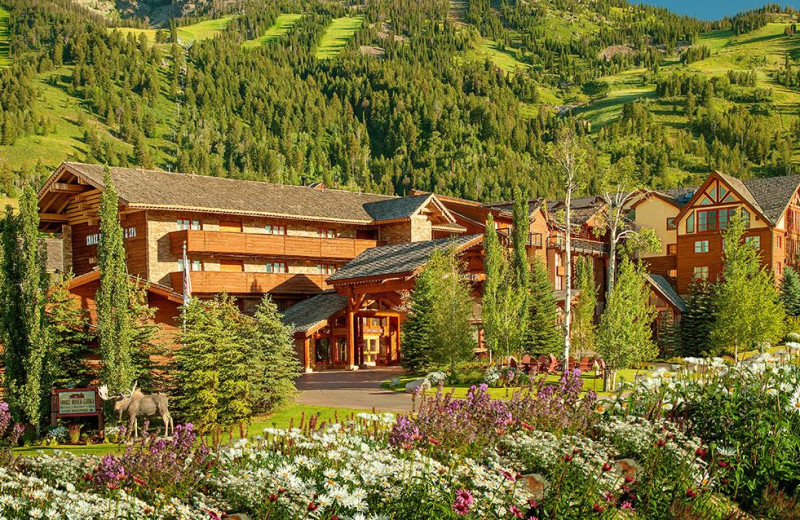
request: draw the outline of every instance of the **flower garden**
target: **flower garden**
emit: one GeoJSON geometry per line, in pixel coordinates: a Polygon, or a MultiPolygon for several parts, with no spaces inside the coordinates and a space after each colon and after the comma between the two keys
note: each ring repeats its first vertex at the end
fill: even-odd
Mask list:
{"type": "MultiPolygon", "coordinates": [[[[598,400],[593,392],[584,393],[578,369],[564,374],[556,385],[537,377],[507,400],[492,399],[485,385],[473,386],[462,400],[442,392],[432,396],[418,395],[414,414],[354,414],[345,420],[303,421],[294,429],[267,428],[256,437],[213,449],[200,442],[191,424],[179,425],[173,438],[161,439],[151,434],[125,448],[123,454],[100,457],[64,454],[14,458],[6,447],[0,460],[0,516],[7,518],[123,518],[212,519],[229,517],[269,519],[423,519],[427,518],[630,519],[667,519],[800,518],[800,367],[788,358],[764,353],[735,366],[718,359],[691,359],[672,370],[662,369],[621,389],[610,399],[598,400]]],[[[0,408],[0,427],[7,447],[16,441],[21,430],[11,424],[6,407],[0,408]]]]}

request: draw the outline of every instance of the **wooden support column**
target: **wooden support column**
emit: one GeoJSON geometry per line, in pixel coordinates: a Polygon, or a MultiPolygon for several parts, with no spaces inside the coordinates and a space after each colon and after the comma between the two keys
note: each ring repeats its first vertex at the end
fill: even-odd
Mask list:
{"type": "Polygon", "coordinates": [[[357,366],[355,360],[355,315],[353,302],[352,298],[348,298],[347,311],[347,336],[348,358],[350,364],[350,368],[353,369],[357,366]]]}
{"type": "Polygon", "coordinates": [[[311,347],[311,340],[307,335],[304,340],[304,358],[305,372],[310,373],[313,371],[311,367],[311,355],[312,355],[310,347],[311,347]]]}

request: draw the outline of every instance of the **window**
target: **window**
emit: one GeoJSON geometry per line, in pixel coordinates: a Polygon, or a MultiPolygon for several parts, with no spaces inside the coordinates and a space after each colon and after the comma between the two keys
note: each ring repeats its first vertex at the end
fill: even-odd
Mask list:
{"type": "Polygon", "coordinates": [[[701,266],[699,267],[694,267],[693,272],[693,280],[708,280],[708,266],[701,266]]]}
{"type": "Polygon", "coordinates": [[[745,208],[742,208],[742,211],[741,216],[743,221],[746,228],[750,228],[750,215],[749,211],[745,208]]]}
{"type": "Polygon", "coordinates": [[[694,213],[690,213],[687,218],[686,223],[686,232],[689,233],[694,233],[695,229],[695,218],[694,213]]]}
{"type": "Polygon", "coordinates": [[[266,273],[287,273],[287,266],[285,262],[272,262],[266,264],[266,273]]]}
{"type": "Polygon", "coordinates": [[[318,270],[320,274],[329,275],[333,274],[337,271],[337,267],[333,264],[318,264],[318,270]]]}
{"type": "Polygon", "coordinates": [[[676,228],[673,217],[670,217],[666,219],[666,226],[668,230],[671,230],[676,229],[676,228]]]}
{"type": "Polygon", "coordinates": [[[752,236],[750,237],[746,237],[745,240],[745,244],[754,248],[755,249],[759,249],[760,247],[760,236],[752,236]]]}
{"type": "Polygon", "coordinates": [[[780,249],[782,248],[783,244],[783,238],[782,236],[778,236],[777,239],[777,248],[780,249]]]}
{"type": "Polygon", "coordinates": [[[315,361],[318,363],[327,363],[331,361],[331,346],[329,338],[320,338],[315,340],[315,361]]]}
{"type": "Polygon", "coordinates": [[[670,269],[668,272],[668,277],[673,278],[677,278],[677,269],[670,269]]]}
{"type": "MultiPolygon", "coordinates": [[[[201,260],[190,260],[189,265],[191,271],[203,271],[203,265],[201,260]]],[[[184,263],[183,259],[179,259],[178,262],[179,271],[182,272],[184,271],[184,263]]]]}
{"type": "Polygon", "coordinates": [[[182,218],[178,218],[176,224],[177,222],[177,230],[202,230],[201,221],[198,219],[182,218]]]}
{"type": "Polygon", "coordinates": [[[99,232],[94,234],[88,235],[86,238],[86,244],[87,246],[92,245],[97,245],[99,242],[100,236],[99,232]]]}
{"type": "Polygon", "coordinates": [[[328,228],[324,228],[320,227],[322,228],[318,228],[318,237],[323,238],[334,238],[336,237],[335,232],[333,229],[328,228]]]}
{"type": "Polygon", "coordinates": [[[677,244],[668,244],[667,247],[667,254],[670,255],[676,255],[677,253],[677,244]]]}
{"type": "Polygon", "coordinates": [[[348,358],[348,351],[346,338],[341,337],[338,338],[336,343],[337,345],[336,354],[337,352],[337,361],[341,363],[347,362],[348,358]]]}
{"type": "Polygon", "coordinates": [[[694,252],[697,253],[707,253],[709,249],[709,241],[707,240],[702,240],[700,241],[695,241],[694,246],[694,252]]]}
{"type": "Polygon", "coordinates": [[[272,225],[266,225],[265,230],[267,234],[278,235],[286,235],[286,225],[280,225],[274,224],[272,225]]]}
{"type": "Polygon", "coordinates": [[[136,227],[130,227],[124,229],[124,238],[127,239],[134,238],[137,236],[137,232],[136,227]]]}
{"type": "Polygon", "coordinates": [[[713,231],[717,229],[717,210],[702,210],[697,212],[698,232],[713,231]]]}

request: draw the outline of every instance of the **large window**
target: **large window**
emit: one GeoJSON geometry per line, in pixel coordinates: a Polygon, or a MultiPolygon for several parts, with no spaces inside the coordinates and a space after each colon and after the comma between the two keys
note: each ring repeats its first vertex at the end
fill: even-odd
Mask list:
{"type": "MultiPolygon", "coordinates": [[[[189,259],[189,270],[197,272],[203,270],[203,265],[201,260],[194,259],[196,260],[189,259]]],[[[183,272],[185,269],[185,264],[183,259],[178,259],[178,263],[179,271],[183,272]]]]}
{"type": "Polygon", "coordinates": [[[670,255],[676,255],[677,253],[677,244],[668,244],[667,247],[667,254],[670,255]]]}
{"type": "Polygon", "coordinates": [[[694,213],[690,213],[687,218],[686,223],[686,232],[689,233],[694,233],[695,229],[695,215],[694,213]]]}
{"type": "Polygon", "coordinates": [[[701,210],[697,212],[697,216],[698,232],[712,231],[717,230],[717,210],[701,210]]]}
{"type": "Polygon", "coordinates": [[[693,272],[693,280],[708,280],[708,266],[700,266],[698,267],[694,267],[693,272]]]}
{"type": "Polygon", "coordinates": [[[267,234],[278,235],[286,235],[286,226],[281,224],[273,224],[271,225],[266,225],[265,230],[267,234]]]}
{"type": "Polygon", "coordinates": [[[694,252],[697,253],[707,253],[709,250],[709,241],[707,240],[702,240],[700,241],[695,241],[694,246],[694,252]]]}
{"type": "Polygon", "coordinates": [[[335,231],[332,229],[323,227],[319,227],[321,228],[318,228],[318,237],[323,238],[335,238],[336,236],[335,231]]]}
{"type": "Polygon", "coordinates": [[[318,264],[318,269],[320,274],[326,275],[330,275],[335,273],[337,271],[337,267],[333,264],[318,264]]]}
{"type": "MultiPolygon", "coordinates": [[[[737,211],[737,208],[720,209],[700,210],[696,211],[697,217],[697,231],[701,232],[721,230],[727,229],[729,223],[737,211]]],[[[687,218],[686,225],[686,232],[692,234],[695,230],[694,214],[690,214],[687,218]]],[[[746,208],[741,208],[741,216],[744,223],[745,227],[749,227],[750,215],[746,208]]]]}
{"type": "Polygon", "coordinates": [[[760,236],[752,236],[750,237],[746,237],[745,240],[746,245],[747,245],[755,249],[759,249],[760,247],[760,236]]]}

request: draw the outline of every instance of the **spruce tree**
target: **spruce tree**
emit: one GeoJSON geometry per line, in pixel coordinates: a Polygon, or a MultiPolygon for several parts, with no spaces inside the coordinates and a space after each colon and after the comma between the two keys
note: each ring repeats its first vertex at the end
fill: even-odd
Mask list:
{"type": "Polygon", "coordinates": [[[552,285],[548,277],[547,269],[543,261],[537,258],[533,262],[531,272],[527,330],[524,339],[524,347],[526,351],[535,354],[556,354],[561,352],[563,342],[558,323],[557,305],[552,285]]]}
{"type": "Polygon", "coordinates": [[[411,292],[409,300],[409,311],[407,319],[402,323],[402,343],[403,347],[401,360],[401,364],[408,372],[416,374],[428,371],[433,366],[431,358],[429,335],[433,325],[432,316],[430,310],[433,305],[432,273],[424,269],[417,278],[414,288],[411,292]]]}
{"type": "Polygon", "coordinates": [[[244,436],[244,423],[248,423],[253,412],[251,368],[257,363],[257,359],[252,357],[251,344],[244,340],[242,333],[245,327],[242,322],[246,319],[239,311],[233,299],[225,295],[220,295],[212,302],[216,307],[222,327],[214,338],[217,343],[216,349],[219,355],[219,398],[218,421],[221,426],[226,427],[232,432],[233,426],[239,425],[240,435],[244,436]]]}
{"type": "Polygon", "coordinates": [[[679,334],[678,354],[685,357],[707,356],[711,354],[711,347],[710,334],[717,316],[715,293],[716,285],[707,281],[700,280],[691,284],[689,288],[689,296],[686,302],[687,310],[682,316],[679,327],[679,334]]]}
{"type": "Polygon", "coordinates": [[[72,277],[66,276],[55,281],[48,293],[46,322],[51,354],[47,364],[51,382],[56,388],[84,387],[91,382],[91,376],[89,368],[85,362],[85,358],[89,351],[88,345],[91,339],[89,331],[89,318],[85,310],[83,310],[67,288],[72,277]]]}
{"type": "Polygon", "coordinates": [[[498,299],[501,285],[503,281],[504,262],[503,253],[494,223],[493,217],[490,213],[487,218],[484,240],[484,269],[486,278],[483,286],[482,309],[482,323],[485,343],[491,357],[498,350],[499,336],[499,304],[498,299]]]}
{"type": "Polygon", "coordinates": [[[135,373],[132,359],[131,346],[132,336],[131,299],[125,252],[123,242],[123,233],[119,218],[118,208],[119,200],[110,175],[110,170],[106,168],[104,179],[104,187],[100,200],[100,238],[98,248],[98,265],[100,273],[100,285],[96,295],[97,309],[97,319],[100,333],[99,348],[102,362],[101,373],[101,381],[108,386],[110,393],[115,394],[130,391],[135,373]]]}
{"type": "Polygon", "coordinates": [[[800,276],[795,269],[787,265],[784,271],[783,278],[781,285],[781,298],[787,315],[792,316],[800,316],[800,276]]]}
{"type": "Polygon", "coordinates": [[[261,412],[271,411],[291,401],[296,391],[294,379],[301,374],[302,370],[292,338],[291,329],[283,323],[276,305],[269,296],[264,296],[254,315],[254,334],[250,336],[252,356],[254,360],[250,376],[254,388],[252,394],[254,408],[261,412]]]}
{"type": "Polygon", "coordinates": [[[527,196],[519,188],[515,188],[514,192],[513,215],[513,224],[511,240],[513,248],[513,263],[512,267],[516,280],[516,286],[526,295],[529,287],[530,267],[527,248],[530,225],[530,220],[529,215],[530,211],[527,196]]]}
{"type": "Polygon", "coordinates": [[[3,378],[4,398],[8,402],[10,411],[15,422],[23,422],[22,404],[19,399],[20,392],[25,384],[25,361],[29,351],[28,337],[23,318],[22,282],[19,229],[19,221],[14,214],[11,206],[7,206],[2,231],[2,287],[0,311],[2,318],[4,380],[3,378]]]}

